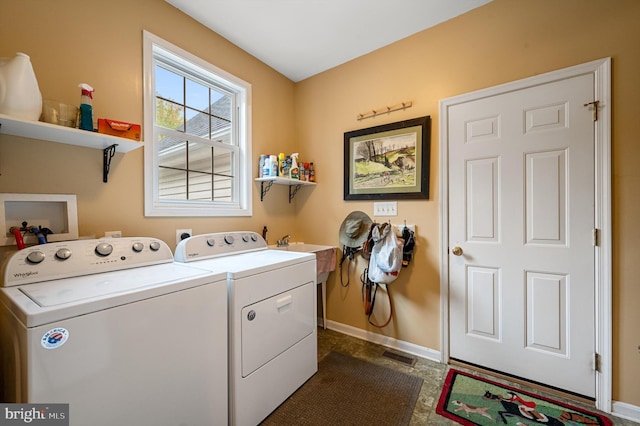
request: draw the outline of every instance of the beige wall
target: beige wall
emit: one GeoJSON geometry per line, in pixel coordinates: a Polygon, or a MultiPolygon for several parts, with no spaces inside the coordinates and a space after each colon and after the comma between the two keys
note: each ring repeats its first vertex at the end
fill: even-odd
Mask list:
{"type": "MultiPolygon", "coordinates": [[[[640,342],[640,313],[636,308],[640,293],[634,279],[640,272],[635,245],[640,229],[635,220],[640,212],[636,189],[640,183],[640,169],[634,165],[640,150],[633,136],[639,133],[636,102],[640,97],[640,27],[640,2],[633,0],[520,0],[500,0],[298,84],[292,82],[160,0],[129,1],[25,0],[18,2],[4,2],[0,10],[0,56],[12,56],[17,50],[30,54],[44,98],[74,103],[79,99],[77,84],[85,81],[96,88],[94,106],[97,116],[142,123],[142,92],[141,31],[145,29],[250,82],[253,88],[253,149],[255,160],[260,152],[300,151],[303,159],[316,162],[318,186],[301,190],[289,206],[286,187],[273,187],[261,204],[257,184],[253,187],[254,215],[250,218],[143,218],[143,151],[115,155],[108,184],[102,183],[102,155],[101,151],[0,135],[0,192],[77,194],[80,234],[101,236],[107,230],[122,230],[125,235],[152,235],[163,239],[173,247],[175,228],[192,228],[195,233],[244,229],[260,231],[265,224],[269,226],[271,242],[287,232],[306,242],[339,245],[337,228],[351,210],[363,210],[373,217],[373,202],[342,201],[343,132],[424,115],[432,117],[432,133],[430,201],[398,201],[399,216],[392,221],[416,224],[418,231],[418,248],[412,264],[393,285],[395,320],[381,332],[390,337],[439,350],[439,155],[438,100],[458,94],[609,56],[613,57],[614,307],[614,400],[640,406],[640,356],[636,348],[640,342]],[[412,109],[358,122],[357,113],[411,99],[412,109]]],[[[340,286],[337,272],[328,279],[329,319],[358,328],[380,332],[367,324],[360,297],[361,260],[347,290],[340,286]]],[[[385,306],[384,296],[377,303],[385,306]]]]}
{"type": "MultiPolygon", "coordinates": [[[[292,118],[294,114],[294,83],[161,0],[125,1],[84,1],[68,0],[54,1],[27,0],[18,2],[3,2],[0,11],[0,56],[9,57],[20,51],[29,54],[44,98],[77,104],[79,100],[78,83],[87,82],[95,88],[93,106],[95,116],[142,124],[143,111],[142,90],[142,30],[147,30],[191,52],[252,84],[253,118],[253,152],[257,154],[277,149],[289,152],[294,150],[292,118]]],[[[286,232],[298,234],[292,227],[296,207],[287,203],[286,188],[274,188],[261,204],[257,184],[253,184],[254,216],[249,218],[144,218],[143,195],[143,149],[124,154],[115,154],[108,183],[102,183],[102,151],[0,135],[0,192],[31,193],[69,193],[78,195],[79,234],[101,236],[108,230],[121,230],[125,236],[148,235],[164,239],[172,248],[175,244],[175,228],[192,228],[195,233],[245,229],[260,232],[266,224],[273,240],[286,232]]]]}
{"type": "MultiPolygon", "coordinates": [[[[639,310],[640,288],[637,284],[640,251],[635,245],[640,233],[640,203],[638,196],[640,146],[637,142],[640,87],[640,1],[565,0],[496,0],[464,15],[297,84],[296,89],[296,135],[302,145],[301,151],[317,160],[318,188],[298,201],[299,221],[313,224],[304,233],[308,240],[337,244],[337,230],[342,219],[352,210],[362,210],[373,216],[373,202],[342,201],[343,132],[425,115],[432,118],[431,183],[429,201],[398,201],[398,218],[392,222],[417,224],[418,248],[413,264],[392,285],[396,318],[382,334],[434,349],[440,348],[439,293],[439,100],[467,92],[610,56],[613,70],[613,153],[614,283],[613,287],[614,351],[613,399],[640,406],[639,310]],[[393,105],[411,99],[414,105],[408,110],[359,121],[356,114],[387,105],[393,105]]],[[[347,290],[340,286],[337,273],[331,275],[328,287],[328,319],[362,329],[379,331],[367,324],[361,301],[359,275],[363,266],[361,262],[347,290]]],[[[387,301],[381,297],[377,303],[384,305],[387,301]]]]}

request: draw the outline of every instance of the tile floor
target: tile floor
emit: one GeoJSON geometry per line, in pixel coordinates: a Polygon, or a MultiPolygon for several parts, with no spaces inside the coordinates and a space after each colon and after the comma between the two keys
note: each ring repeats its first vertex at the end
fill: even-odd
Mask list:
{"type": "MultiPolygon", "coordinates": [[[[442,384],[448,370],[448,366],[429,360],[409,355],[416,360],[411,366],[382,355],[388,348],[340,333],[335,331],[318,328],[318,354],[319,360],[332,350],[344,353],[401,371],[422,377],[424,381],[412,418],[410,425],[415,426],[431,425],[435,426],[456,425],[458,424],[435,413],[442,384]]],[[[627,426],[638,426],[638,423],[608,415],[614,425],[627,426]]],[[[581,404],[574,401],[567,401],[573,405],[580,406],[581,404]]],[[[595,409],[591,406],[584,406],[591,411],[595,409]]],[[[512,383],[508,383],[513,386],[524,388],[512,383]]],[[[493,381],[502,381],[492,377],[493,381]]],[[[391,350],[391,352],[400,353],[399,351],[391,350]]]]}

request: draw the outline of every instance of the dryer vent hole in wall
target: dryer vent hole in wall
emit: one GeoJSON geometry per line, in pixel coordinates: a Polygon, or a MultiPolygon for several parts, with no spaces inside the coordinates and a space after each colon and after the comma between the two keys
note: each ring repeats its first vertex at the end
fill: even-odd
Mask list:
{"type": "Polygon", "coordinates": [[[180,241],[181,241],[192,236],[192,229],[177,229],[176,232],[176,245],[180,243],[180,241]]]}
{"type": "Polygon", "coordinates": [[[382,355],[382,356],[401,362],[410,366],[414,365],[416,361],[416,359],[408,356],[388,351],[384,351],[382,355]]]}

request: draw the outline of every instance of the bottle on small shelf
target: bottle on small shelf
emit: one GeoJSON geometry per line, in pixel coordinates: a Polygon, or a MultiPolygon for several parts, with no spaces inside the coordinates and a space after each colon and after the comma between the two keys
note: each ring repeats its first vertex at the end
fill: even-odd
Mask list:
{"type": "Polygon", "coordinates": [[[92,95],[94,91],[93,87],[85,83],[83,83],[78,86],[81,88],[81,95],[80,106],[79,110],[80,118],[78,127],[83,130],[94,131],[93,119],[92,100],[92,95]]]}
{"type": "Polygon", "coordinates": [[[308,163],[300,162],[299,165],[299,179],[302,181],[307,181],[308,179],[308,171],[307,169],[308,163]]]}
{"type": "Polygon", "coordinates": [[[309,164],[309,181],[312,182],[316,182],[315,171],[314,164],[315,163],[311,162],[309,164]]]}
{"type": "Polygon", "coordinates": [[[290,176],[288,176],[292,179],[297,180],[299,179],[299,167],[297,161],[298,153],[293,153],[295,154],[291,154],[291,161],[290,176]]]}

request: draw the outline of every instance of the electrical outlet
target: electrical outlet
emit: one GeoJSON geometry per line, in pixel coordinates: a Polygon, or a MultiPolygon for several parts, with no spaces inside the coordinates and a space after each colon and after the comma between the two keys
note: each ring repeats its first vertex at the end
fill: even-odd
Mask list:
{"type": "Polygon", "coordinates": [[[177,229],[176,232],[176,246],[181,241],[191,236],[192,236],[192,229],[177,229]]]}
{"type": "Polygon", "coordinates": [[[121,238],[122,236],[122,232],[120,231],[106,231],[104,235],[105,238],[121,238]]]}
{"type": "Polygon", "coordinates": [[[374,216],[398,216],[397,207],[397,202],[393,201],[394,202],[374,202],[374,216]]]}

